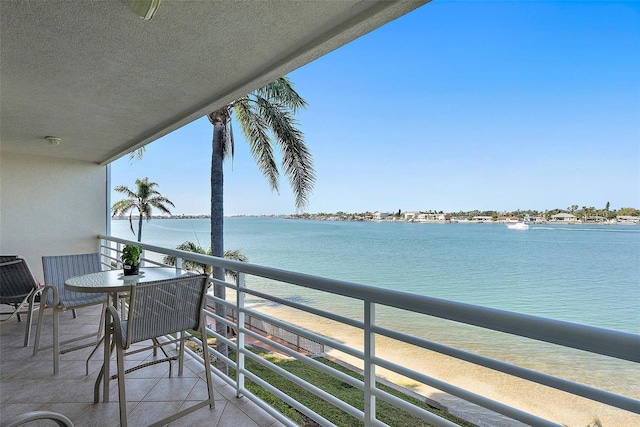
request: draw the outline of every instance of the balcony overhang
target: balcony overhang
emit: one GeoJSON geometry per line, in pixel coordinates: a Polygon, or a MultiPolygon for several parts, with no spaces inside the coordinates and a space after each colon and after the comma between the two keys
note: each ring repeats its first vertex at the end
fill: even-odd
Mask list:
{"type": "Polygon", "coordinates": [[[133,14],[124,1],[101,1],[70,0],[62,2],[0,2],[0,92],[0,138],[2,151],[64,158],[106,164],[305,64],[418,7],[428,1],[378,1],[342,0],[338,2],[289,0],[228,2],[198,1],[189,2],[163,1],[152,20],[146,21],[133,14]],[[53,146],[44,139],[48,136],[61,137],[60,145],[53,146]]]}

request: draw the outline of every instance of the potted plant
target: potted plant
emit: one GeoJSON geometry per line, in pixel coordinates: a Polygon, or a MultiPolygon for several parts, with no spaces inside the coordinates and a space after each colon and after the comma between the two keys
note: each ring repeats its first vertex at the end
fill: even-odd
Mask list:
{"type": "Polygon", "coordinates": [[[123,261],[123,270],[125,276],[138,275],[139,271],[139,265],[140,257],[142,250],[141,246],[133,245],[125,245],[122,251],[121,258],[122,263],[123,261]]]}

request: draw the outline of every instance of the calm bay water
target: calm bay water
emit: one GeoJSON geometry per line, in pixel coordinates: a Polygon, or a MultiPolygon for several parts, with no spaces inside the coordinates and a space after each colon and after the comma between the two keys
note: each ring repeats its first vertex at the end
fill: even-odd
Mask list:
{"type": "MultiPolygon", "coordinates": [[[[225,248],[242,250],[251,263],[441,298],[640,334],[640,226],[533,225],[526,231],[512,230],[501,224],[441,224],[311,221],[268,217],[234,217],[225,219],[225,248]]],[[[414,319],[409,313],[380,310],[376,317],[382,325],[556,375],[640,399],[640,373],[633,364],[488,332],[435,319],[432,323],[414,319]]],[[[209,219],[177,220],[154,219],[143,226],[143,240],[148,243],[172,248],[187,240],[209,247],[209,219]]],[[[360,316],[361,304],[283,284],[263,283],[257,278],[248,278],[249,285],[282,297],[303,302],[355,318],[360,316]]],[[[436,364],[430,357],[408,351],[396,357],[412,360],[414,369],[432,370],[436,364]]],[[[127,221],[112,221],[112,235],[132,239],[127,221]]],[[[492,391],[524,396],[531,386],[505,391],[504,381],[492,391]]],[[[341,331],[334,336],[344,341],[357,342],[362,334],[341,331]]],[[[576,403],[576,412],[602,414],[604,409],[585,409],[576,403]]],[[[452,370],[448,361],[442,364],[442,372],[463,371],[464,366],[452,370]]],[[[398,351],[391,342],[386,350],[392,353],[398,351]]],[[[472,374],[456,374],[468,381],[472,374]]],[[[285,312],[274,312],[277,316],[286,317],[285,312]]],[[[624,420],[611,425],[628,425],[624,420]]],[[[292,321],[300,321],[300,315],[292,317],[292,321]]]]}
{"type": "MultiPolygon", "coordinates": [[[[234,217],[225,219],[225,248],[242,250],[251,263],[481,305],[626,331],[640,334],[640,226],[540,225],[525,231],[513,230],[499,224],[441,224],[309,221],[267,217],[234,217]]],[[[209,247],[209,219],[153,220],[142,225],[144,242],[172,248],[187,240],[209,247]]],[[[112,221],[112,234],[119,237],[133,238],[127,221],[112,221]]]]}

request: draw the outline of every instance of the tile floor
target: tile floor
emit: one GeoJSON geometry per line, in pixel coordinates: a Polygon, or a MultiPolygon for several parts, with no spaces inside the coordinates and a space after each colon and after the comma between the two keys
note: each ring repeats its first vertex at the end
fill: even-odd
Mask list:
{"type": "MultiPolygon", "coordinates": [[[[93,390],[95,380],[102,363],[102,353],[101,348],[89,363],[89,376],[85,375],[85,362],[92,348],[75,351],[61,356],[60,372],[53,376],[53,363],[51,350],[42,351],[32,357],[35,322],[29,347],[23,347],[24,317],[22,323],[14,319],[0,324],[0,424],[14,416],[29,411],[44,410],[62,413],[72,420],[75,426],[115,427],[119,425],[117,381],[111,381],[109,402],[93,403],[93,390]]],[[[174,368],[174,376],[169,379],[167,363],[160,364],[129,373],[126,378],[127,404],[129,425],[133,427],[144,426],[175,412],[190,401],[206,399],[206,385],[203,365],[194,360],[185,360],[185,369],[182,377],[177,376],[177,364],[174,368]]],[[[214,375],[214,387],[215,409],[206,406],[168,425],[172,426],[257,427],[282,426],[282,424],[246,398],[236,398],[232,388],[214,375]]],[[[70,312],[62,315],[60,321],[61,338],[95,330],[100,318],[99,307],[79,309],[78,318],[73,319],[70,312]]],[[[52,330],[50,315],[45,318],[43,344],[49,343],[52,330]]],[[[53,425],[48,421],[28,424],[31,427],[53,425]]],[[[149,352],[136,355],[138,359],[153,357],[149,352]]],[[[115,359],[111,369],[115,371],[115,359]]]]}

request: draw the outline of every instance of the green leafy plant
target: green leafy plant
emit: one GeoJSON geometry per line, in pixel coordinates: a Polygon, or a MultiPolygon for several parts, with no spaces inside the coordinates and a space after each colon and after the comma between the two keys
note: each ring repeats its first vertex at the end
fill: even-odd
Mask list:
{"type": "Polygon", "coordinates": [[[140,256],[142,252],[142,247],[135,245],[125,245],[122,251],[121,257],[120,258],[123,263],[129,265],[133,266],[137,266],[140,260],[140,256]]]}

